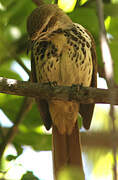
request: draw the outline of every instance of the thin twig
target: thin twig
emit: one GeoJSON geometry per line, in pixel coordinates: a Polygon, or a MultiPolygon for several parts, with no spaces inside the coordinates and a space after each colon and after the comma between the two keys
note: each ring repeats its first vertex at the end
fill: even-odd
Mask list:
{"type": "Polygon", "coordinates": [[[55,4],[58,4],[58,0],[55,0],[55,4]]]}
{"type": "Polygon", "coordinates": [[[4,138],[4,133],[3,132],[1,122],[0,125],[0,135],[3,140],[4,138]]]}
{"type": "Polygon", "coordinates": [[[17,62],[25,71],[29,76],[30,78],[30,71],[25,65],[19,57],[15,57],[15,59],[17,62]]]}
{"type": "Polygon", "coordinates": [[[16,120],[13,126],[13,127],[10,128],[8,132],[4,138],[2,143],[0,145],[0,162],[1,160],[1,159],[3,155],[5,149],[8,144],[11,143],[18,130],[18,127],[21,122],[23,119],[25,115],[30,109],[32,105],[32,98],[29,98],[25,97],[22,105],[18,114],[16,118],[16,120]]]}
{"type": "MultiPolygon", "coordinates": [[[[103,4],[102,0],[96,0],[97,5],[98,15],[100,27],[100,41],[102,56],[103,61],[104,65],[105,73],[106,78],[109,89],[113,89],[115,87],[114,78],[114,73],[113,62],[110,50],[107,39],[106,34],[106,32],[104,22],[103,5],[103,4]]],[[[110,109],[110,117],[112,121],[112,132],[111,130],[112,136],[114,135],[116,131],[115,124],[114,108],[113,106],[116,96],[112,94],[109,94],[110,98],[111,98],[110,109]]],[[[117,168],[116,151],[116,146],[117,145],[113,144],[113,153],[114,161],[113,170],[114,176],[114,180],[117,180],[117,168]]]]}

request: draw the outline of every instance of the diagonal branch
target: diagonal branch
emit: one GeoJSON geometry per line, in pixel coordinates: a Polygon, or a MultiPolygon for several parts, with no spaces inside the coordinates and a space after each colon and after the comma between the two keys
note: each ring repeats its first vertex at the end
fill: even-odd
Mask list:
{"type": "Polygon", "coordinates": [[[7,145],[12,142],[12,141],[18,130],[18,127],[21,122],[26,114],[30,109],[32,105],[32,98],[29,98],[25,97],[22,105],[18,114],[16,118],[16,120],[13,126],[14,127],[11,127],[8,131],[6,135],[5,134],[2,142],[0,145],[0,162],[2,157],[2,156],[7,145]]]}
{"type": "Polygon", "coordinates": [[[30,78],[30,71],[25,65],[20,58],[16,56],[15,58],[17,62],[24,70],[29,76],[30,78]]]}
{"type": "Polygon", "coordinates": [[[0,122],[0,135],[2,139],[4,139],[4,135],[3,130],[0,122]]]}

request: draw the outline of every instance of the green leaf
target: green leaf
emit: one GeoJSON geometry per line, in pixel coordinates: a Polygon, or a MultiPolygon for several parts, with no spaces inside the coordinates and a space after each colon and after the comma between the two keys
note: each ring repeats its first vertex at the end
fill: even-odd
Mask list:
{"type": "Polygon", "coordinates": [[[103,154],[98,158],[97,159],[96,163],[94,165],[93,174],[95,178],[96,176],[100,179],[102,177],[106,177],[104,176],[108,177],[109,174],[109,176],[111,175],[113,170],[112,171],[113,165],[113,157],[111,152],[107,152],[107,153],[103,155],[103,154]]]}
{"type": "Polygon", "coordinates": [[[41,125],[42,125],[42,119],[41,119],[39,111],[36,104],[34,104],[32,108],[26,115],[24,119],[23,124],[24,125],[29,129],[32,130],[41,125]]]}
{"type": "Polygon", "coordinates": [[[33,172],[29,171],[28,171],[22,176],[21,180],[41,180],[39,179],[35,176],[34,177],[33,172]]]}
{"type": "Polygon", "coordinates": [[[83,118],[79,115],[78,116],[78,117],[77,121],[78,119],[79,128],[82,128],[83,122],[83,118]]]}
{"type": "Polygon", "coordinates": [[[78,179],[84,180],[85,179],[83,173],[84,172],[81,172],[78,168],[74,167],[71,167],[67,168],[63,168],[60,172],[58,178],[58,180],[80,180],[78,179]]]}
{"type": "Polygon", "coordinates": [[[118,4],[118,0],[112,0],[110,1],[114,4],[118,4]]]}
{"type": "Polygon", "coordinates": [[[77,2],[77,0],[70,0],[72,1],[64,0],[58,0],[58,6],[62,9],[64,10],[62,11],[68,12],[72,12],[74,9],[77,2]]]}
{"type": "Polygon", "coordinates": [[[113,37],[114,38],[118,39],[118,17],[112,17],[110,23],[108,30],[108,31],[113,37]]]}
{"type": "Polygon", "coordinates": [[[19,111],[19,109],[21,106],[23,99],[23,97],[15,96],[14,95],[0,94],[0,99],[1,99],[0,103],[0,107],[10,120],[13,122],[15,121],[19,111]]]}
{"type": "Polygon", "coordinates": [[[11,161],[16,159],[18,157],[13,155],[8,155],[6,158],[7,161],[11,161]]]}
{"type": "Polygon", "coordinates": [[[92,8],[86,8],[82,7],[78,8],[78,6],[73,12],[69,14],[70,18],[73,20],[71,21],[78,23],[82,25],[87,29],[95,36],[99,35],[98,34],[98,29],[99,29],[97,16],[96,15],[96,11],[92,8]]]}
{"type": "Polygon", "coordinates": [[[14,143],[14,146],[17,152],[17,157],[22,154],[23,151],[23,147],[20,145],[16,143],[14,143]]]}
{"type": "Polygon", "coordinates": [[[33,149],[42,151],[43,149],[43,151],[46,150],[50,150],[52,149],[51,144],[51,135],[42,134],[39,132],[40,133],[32,131],[30,131],[27,127],[26,130],[24,126],[24,130],[22,126],[22,130],[20,127],[19,133],[16,136],[13,142],[16,143],[20,145],[27,145],[32,147],[33,149]]]}
{"type": "Polygon", "coordinates": [[[110,16],[118,16],[118,4],[105,3],[104,6],[104,13],[105,17],[110,16]]]}
{"type": "Polygon", "coordinates": [[[80,0],[80,4],[81,6],[85,4],[88,0],[80,0]]]}
{"type": "Polygon", "coordinates": [[[0,73],[0,77],[10,78],[13,79],[22,80],[20,76],[15,72],[14,72],[11,70],[6,70],[8,71],[1,70],[0,73]]]}

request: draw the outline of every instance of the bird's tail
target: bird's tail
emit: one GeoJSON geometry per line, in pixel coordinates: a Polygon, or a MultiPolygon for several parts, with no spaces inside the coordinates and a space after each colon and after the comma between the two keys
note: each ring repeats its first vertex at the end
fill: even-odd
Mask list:
{"type": "MultiPolygon", "coordinates": [[[[72,132],[70,135],[64,134],[60,134],[56,126],[54,124],[53,127],[52,131],[53,137],[53,158],[54,174],[55,180],[57,180],[57,177],[59,170],[66,166],[67,167],[69,166],[74,167],[78,167],[78,168],[84,175],[83,171],[82,162],[81,151],[80,142],[78,126],[77,122],[76,122],[72,132]]],[[[81,180],[83,180],[82,178],[81,180]]]]}

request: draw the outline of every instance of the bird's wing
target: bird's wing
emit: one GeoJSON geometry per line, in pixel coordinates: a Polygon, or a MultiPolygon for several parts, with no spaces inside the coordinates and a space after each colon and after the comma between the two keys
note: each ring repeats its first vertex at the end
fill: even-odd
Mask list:
{"type": "MultiPolygon", "coordinates": [[[[90,127],[91,122],[94,108],[95,104],[94,103],[92,104],[80,104],[79,112],[83,118],[83,124],[84,128],[89,129],[90,127]]],[[[86,31],[91,38],[92,42],[91,52],[92,56],[93,68],[93,72],[92,76],[91,87],[97,87],[97,62],[96,49],[95,45],[94,40],[91,34],[86,30],[86,31]]]]}
{"type": "MultiPolygon", "coordinates": [[[[40,114],[40,115],[45,126],[48,131],[51,127],[52,123],[51,117],[49,111],[49,107],[47,101],[39,98],[37,98],[35,99],[38,106],[38,107],[40,114]]],[[[32,82],[37,82],[36,71],[35,61],[32,50],[31,52],[31,78],[32,82]]]]}

